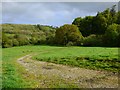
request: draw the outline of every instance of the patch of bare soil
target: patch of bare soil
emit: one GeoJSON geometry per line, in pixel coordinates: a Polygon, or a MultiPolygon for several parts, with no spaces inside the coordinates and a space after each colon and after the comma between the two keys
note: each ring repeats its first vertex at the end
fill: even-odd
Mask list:
{"type": "Polygon", "coordinates": [[[39,84],[38,83],[37,87],[42,88],[59,87],[70,87],[87,88],[118,88],[118,74],[116,74],[109,72],[94,70],[85,69],[83,68],[73,67],[62,65],[51,63],[40,61],[36,61],[31,59],[32,55],[27,55],[18,59],[18,63],[19,63],[24,66],[26,70],[30,73],[35,75],[35,77],[39,84]]]}

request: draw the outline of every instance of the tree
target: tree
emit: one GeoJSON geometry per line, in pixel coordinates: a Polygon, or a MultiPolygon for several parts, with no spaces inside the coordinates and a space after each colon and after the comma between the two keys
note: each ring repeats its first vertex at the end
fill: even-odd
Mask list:
{"type": "Polygon", "coordinates": [[[117,24],[120,24],[120,10],[117,14],[117,24]]]}
{"type": "Polygon", "coordinates": [[[92,26],[93,16],[87,16],[84,18],[79,17],[74,20],[72,24],[77,25],[79,29],[83,36],[89,36],[91,34],[92,30],[92,26]]]}
{"type": "Polygon", "coordinates": [[[29,45],[30,43],[30,42],[27,37],[28,36],[17,34],[13,37],[19,42],[19,44],[20,46],[25,45],[29,45]]]}
{"type": "Polygon", "coordinates": [[[70,41],[71,43],[72,41],[73,45],[77,45],[81,42],[80,41],[83,37],[78,28],[76,25],[72,25],[66,24],[62,26],[56,30],[55,38],[55,42],[60,45],[65,45],[69,43],[70,41]]]}
{"type": "Polygon", "coordinates": [[[108,8],[102,12],[101,13],[106,19],[107,21],[107,25],[111,25],[112,23],[112,17],[110,11],[110,9],[108,8]]]}
{"type": "Polygon", "coordinates": [[[113,5],[110,11],[110,12],[113,18],[116,13],[116,9],[115,11],[116,5],[113,5]]]}
{"type": "Polygon", "coordinates": [[[19,46],[19,42],[15,39],[12,40],[13,46],[19,46]]]}
{"type": "Polygon", "coordinates": [[[120,30],[120,25],[116,24],[111,24],[113,25],[110,25],[107,29],[105,33],[105,39],[104,37],[106,45],[109,46],[120,46],[120,44],[118,40],[120,40],[119,36],[120,38],[120,32],[119,34],[120,30]]]}
{"type": "Polygon", "coordinates": [[[99,13],[94,17],[93,22],[93,26],[92,33],[95,34],[99,35],[104,34],[106,30],[108,25],[107,24],[107,19],[100,13],[99,13]]]}
{"type": "Polygon", "coordinates": [[[80,17],[76,18],[75,19],[72,23],[72,24],[76,25],[80,28],[82,20],[82,18],[80,17]]]}
{"type": "Polygon", "coordinates": [[[13,46],[12,41],[12,40],[7,37],[5,33],[2,33],[2,47],[5,48],[12,47],[13,46]]]}
{"type": "Polygon", "coordinates": [[[116,10],[116,5],[113,5],[110,10],[111,18],[111,24],[116,23],[117,18],[116,14],[117,16],[116,12],[115,8],[116,10]]]}
{"type": "Polygon", "coordinates": [[[93,25],[92,20],[93,22],[93,16],[86,16],[82,21],[80,28],[79,28],[81,33],[82,33],[83,36],[90,36],[88,35],[92,34],[92,29],[93,25]]]}

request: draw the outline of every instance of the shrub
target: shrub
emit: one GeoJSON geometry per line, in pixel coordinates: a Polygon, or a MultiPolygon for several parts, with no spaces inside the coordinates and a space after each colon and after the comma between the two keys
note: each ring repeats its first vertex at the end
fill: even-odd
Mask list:
{"type": "Polygon", "coordinates": [[[83,46],[102,46],[102,36],[101,35],[97,35],[93,34],[87,37],[83,37],[85,38],[83,39],[81,44],[83,44],[83,46]]]}
{"type": "Polygon", "coordinates": [[[73,42],[69,42],[65,45],[68,46],[73,46],[75,44],[73,42]]]}
{"type": "Polygon", "coordinates": [[[3,49],[4,48],[8,48],[13,46],[12,40],[9,40],[8,38],[8,40],[3,43],[2,44],[3,49]]]}
{"type": "Polygon", "coordinates": [[[15,39],[13,39],[12,44],[13,42],[13,46],[19,46],[19,42],[15,39]]]}

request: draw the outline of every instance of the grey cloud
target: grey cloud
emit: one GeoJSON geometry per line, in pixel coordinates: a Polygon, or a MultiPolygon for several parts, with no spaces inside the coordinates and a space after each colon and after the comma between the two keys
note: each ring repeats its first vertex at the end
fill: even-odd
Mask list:
{"type": "Polygon", "coordinates": [[[80,2],[70,2],[62,3],[64,2],[59,3],[55,3],[49,2],[51,3],[33,2],[5,2],[3,3],[2,4],[2,8],[3,22],[5,23],[9,22],[16,23],[30,23],[34,24],[38,23],[42,24],[57,25],[63,25],[65,23],[71,23],[73,19],[80,16],[83,17],[89,15],[97,15],[95,14],[99,11],[102,11],[106,9],[106,8],[110,8],[113,5],[118,3],[116,2],[108,2],[104,3],[98,2],[80,2]]]}
{"type": "Polygon", "coordinates": [[[69,3],[63,3],[72,8],[76,8],[81,10],[81,9],[85,11],[92,12],[96,12],[105,10],[106,8],[110,8],[114,5],[116,4],[116,5],[119,3],[115,2],[86,2],[88,3],[84,2],[76,3],[75,1],[74,3],[73,2],[69,3]]]}

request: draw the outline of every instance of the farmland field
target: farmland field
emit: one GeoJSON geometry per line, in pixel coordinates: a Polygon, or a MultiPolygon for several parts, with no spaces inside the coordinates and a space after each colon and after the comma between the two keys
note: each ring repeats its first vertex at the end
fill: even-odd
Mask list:
{"type": "Polygon", "coordinates": [[[32,3],[27,2],[23,3],[13,2],[3,2],[2,8],[2,13],[3,19],[0,25],[1,29],[0,36],[0,42],[1,46],[0,51],[0,69],[1,73],[0,78],[0,87],[4,90],[14,90],[23,89],[56,88],[69,88],[77,88],[81,90],[84,88],[92,89],[97,88],[110,88],[119,89],[119,83],[120,61],[119,48],[120,50],[120,11],[116,8],[118,8],[120,3],[116,2],[104,2],[75,2],[74,3],[68,2],[56,2],[46,3],[42,2],[40,3],[36,2],[36,3],[32,2],[32,3]]]}
{"type": "MultiPolygon", "coordinates": [[[[79,81],[79,85],[77,84],[73,84],[77,78],[81,79],[82,80],[78,75],[76,79],[75,76],[71,76],[71,79],[64,79],[65,75],[68,75],[73,72],[76,74],[84,71],[88,71],[91,76],[87,76],[90,77],[89,80],[96,77],[97,79],[101,78],[105,78],[109,73],[109,77],[107,80],[112,77],[113,78],[112,82],[107,81],[109,82],[106,84],[106,86],[110,87],[111,85],[113,82],[114,83],[113,87],[117,87],[117,73],[120,67],[120,62],[118,58],[118,48],[95,47],[66,47],[48,46],[19,46],[21,47],[6,48],[2,49],[2,66],[3,64],[2,72],[3,78],[2,76],[3,81],[2,82],[3,88],[35,88],[37,87],[42,88],[40,87],[47,88],[57,88],[64,87],[62,88],[68,87],[66,88],[74,87],[78,88],[77,87],[81,88],[82,87],[86,87],[86,85],[81,85],[79,81]],[[67,74],[63,74],[59,73],[57,69],[55,72],[56,67],[63,71],[63,72],[67,74]],[[67,73],[69,69],[74,71],[70,71],[72,72],[67,73]],[[63,78],[59,77],[57,76],[62,75],[63,75],[63,78]],[[52,74],[50,73],[54,73],[53,76],[48,74],[52,74]],[[40,70],[45,69],[44,72],[40,70]],[[55,73],[58,73],[60,75],[56,75],[55,73]],[[44,84],[42,83],[44,80],[44,84]],[[54,70],[54,72],[53,71],[49,70],[54,70]]],[[[83,82],[85,79],[86,81],[84,82],[88,82],[84,76],[84,80],[80,82],[83,82]]]]}

